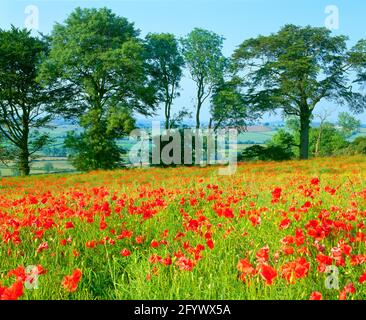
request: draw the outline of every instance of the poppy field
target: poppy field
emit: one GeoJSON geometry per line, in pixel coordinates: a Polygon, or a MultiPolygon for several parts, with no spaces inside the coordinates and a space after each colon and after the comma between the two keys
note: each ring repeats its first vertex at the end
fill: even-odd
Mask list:
{"type": "Polygon", "coordinates": [[[359,156],[276,163],[242,163],[233,176],[219,176],[217,167],[207,167],[155,169],[144,168],[115,171],[98,171],[85,174],[59,175],[1,179],[0,192],[0,299],[119,299],[284,299],[319,300],[334,299],[361,300],[366,298],[366,158],[359,156]]]}

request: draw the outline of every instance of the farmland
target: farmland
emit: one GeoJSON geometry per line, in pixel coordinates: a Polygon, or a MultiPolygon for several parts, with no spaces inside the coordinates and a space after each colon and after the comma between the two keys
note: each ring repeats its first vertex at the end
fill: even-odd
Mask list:
{"type": "MultiPolygon", "coordinates": [[[[80,128],[78,126],[66,124],[56,126],[51,130],[45,130],[43,131],[49,133],[52,139],[52,143],[39,153],[37,158],[31,162],[31,174],[33,175],[49,173],[59,173],[76,172],[76,170],[68,160],[66,156],[67,154],[66,150],[64,149],[63,142],[66,136],[67,132],[73,131],[80,132],[80,128]],[[45,170],[50,163],[52,165],[49,170],[45,170]]],[[[247,147],[257,144],[262,145],[272,138],[277,131],[277,128],[273,127],[258,126],[256,127],[248,127],[248,131],[239,134],[237,148],[239,153],[247,147]]],[[[14,164],[10,162],[6,165],[0,163],[0,172],[3,177],[18,175],[17,170],[14,169],[14,164]]],[[[125,150],[129,151],[135,142],[127,137],[119,141],[119,146],[125,150]]],[[[358,133],[353,135],[350,140],[353,140],[357,137],[366,136],[366,128],[360,128],[358,133]]],[[[128,161],[128,160],[125,155],[125,160],[128,161]]]]}
{"type": "Polygon", "coordinates": [[[112,171],[97,171],[86,174],[39,176],[24,178],[2,178],[0,188],[0,280],[0,299],[277,299],[364,299],[366,295],[366,237],[365,228],[366,206],[366,162],[363,156],[299,161],[240,164],[234,176],[219,176],[217,167],[196,168],[140,169],[112,171]],[[329,287],[329,267],[333,270],[333,281],[329,287]]]}
{"type": "MultiPolygon", "coordinates": [[[[73,131],[80,132],[80,128],[77,126],[68,124],[56,125],[52,130],[46,129],[42,131],[49,134],[52,140],[50,144],[38,153],[38,157],[31,162],[31,175],[49,173],[75,172],[76,170],[68,160],[67,157],[67,151],[63,145],[67,132],[73,131]],[[52,164],[51,170],[45,170],[46,166],[52,164]]],[[[276,133],[276,130],[268,127],[254,127],[245,132],[239,134],[238,141],[238,151],[242,151],[246,147],[255,144],[263,144],[268,140],[276,133]]],[[[0,163],[0,169],[1,175],[5,177],[18,175],[17,170],[14,169],[14,163],[11,162],[6,165],[0,163]]],[[[135,142],[127,137],[120,140],[118,144],[123,149],[129,151],[135,142]]],[[[124,160],[128,161],[126,155],[124,160]]]]}

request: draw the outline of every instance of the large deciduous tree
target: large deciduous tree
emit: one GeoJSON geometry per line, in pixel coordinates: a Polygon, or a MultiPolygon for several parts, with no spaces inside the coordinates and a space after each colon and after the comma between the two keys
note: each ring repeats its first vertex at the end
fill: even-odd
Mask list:
{"type": "Polygon", "coordinates": [[[63,91],[66,102],[54,111],[68,118],[78,118],[84,130],[81,136],[69,135],[66,145],[74,152],[72,157],[74,164],[79,169],[85,170],[96,169],[110,169],[120,165],[122,153],[115,140],[129,132],[133,126],[132,117],[135,111],[145,115],[153,114],[156,103],[155,90],[151,84],[148,74],[145,49],[142,40],[138,39],[139,32],[127,19],[116,15],[106,8],[98,9],[83,9],[77,8],[66,20],[63,24],[56,24],[50,36],[51,48],[49,57],[43,67],[43,75],[46,80],[56,81],[56,88],[63,91]]]}
{"type": "Polygon", "coordinates": [[[54,92],[40,85],[37,79],[39,68],[47,53],[48,47],[44,41],[38,38],[31,36],[30,32],[26,30],[22,30],[12,27],[9,31],[0,30],[0,132],[7,142],[7,148],[3,148],[6,159],[10,156],[15,160],[21,175],[26,177],[30,172],[30,163],[33,155],[43,147],[49,140],[49,135],[40,133],[39,129],[43,128],[48,124],[51,119],[51,115],[45,112],[46,106],[50,103],[54,96],[54,92]],[[9,147],[13,150],[9,153],[9,147]]]}
{"type": "Polygon", "coordinates": [[[194,30],[181,40],[183,54],[191,79],[195,82],[197,90],[196,109],[196,128],[199,129],[201,125],[200,116],[203,104],[211,95],[216,85],[222,81],[224,72],[227,65],[227,61],[222,52],[224,38],[215,33],[199,28],[195,28],[194,30]]]}
{"type": "Polygon", "coordinates": [[[157,91],[158,102],[164,104],[165,129],[170,129],[172,125],[171,117],[172,117],[171,111],[174,99],[179,96],[179,88],[183,73],[184,60],[179,48],[179,43],[173,34],[165,33],[158,34],[156,33],[151,33],[146,36],[147,57],[149,62],[150,74],[152,77],[154,85],[157,91]]]}
{"type": "Polygon", "coordinates": [[[364,109],[364,98],[361,93],[356,90],[352,84],[352,74],[357,62],[359,66],[359,78],[363,76],[361,63],[365,56],[365,48],[360,44],[349,51],[346,44],[347,38],[343,36],[333,36],[330,31],[325,28],[308,27],[302,27],[291,25],[286,25],[277,33],[266,36],[261,36],[244,41],[233,55],[236,63],[238,72],[242,77],[242,93],[246,96],[246,100],[251,106],[264,111],[282,109],[285,115],[297,117],[300,121],[300,159],[307,159],[309,155],[309,138],[310,120],[314,110],[320,101],[325,100],[331,101],[336,104],[342,104],[347,103],[355,112],[364,109]]]}
{"type": "Polygon", "coordinates": [[[243,96],[238,88],[238,81],[235,77],[225,81],[223,81],[215,86],[211,99],[211,104],[210,113],[211,115],[209,123],[209,129],[212,129],[215,133],[218,129],[230,127],[237,129],[240,131],[245,131],[248,125],[254,122],[261,115],[257,111],[249,109],[243,96]]]}

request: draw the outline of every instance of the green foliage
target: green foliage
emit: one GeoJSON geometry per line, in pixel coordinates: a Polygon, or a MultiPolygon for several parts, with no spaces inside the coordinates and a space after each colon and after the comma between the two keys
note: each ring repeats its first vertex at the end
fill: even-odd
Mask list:
{"type": "Polygon", "coordinates": [[[80,118],[80,123],[86,130],[79,135],[69,132],[65,140],[65,147],[69,149],[69,158],[74,167],[81,171],[87,171],[101,169],[112,169],[117,168],[123,165],[122,158],[124,151],[117,144],[116,139],[121,136],[125,135],[135,128],[135,121],[126,109],[122,109],[112,108],[109,115],[105,118],[101,117],[101,110],[91,110],[80,118]]]}
{"type": "Polygon", "coordinates": [[[171,110],[174,99],[179,96],[179,89],[180,83],[183,73],[184,60],[179,49],[179,43],[173,34],[165,33],[158,34],[154,33],[151,33],[146,36],[146,48],[150,74],[154,80],[152,82],[157,91],[157,96],[158,102],[164,104],[164,114],[166,121],[165,126],[166,130],[171,128],[171,110]]]}
{"type": "Polygon", "coordinates": [[[271,140],[267,142],[266,146],[255,145],[245,149],[239,157],[240,160],[260,160],[265,161],[269,160],[278,161],[291,160],[294,156],[293,150],[294,142],[294,137],[289,133],[282,129],[273,136],[271,140]]]}
{"type": "Polygon", "coordinates": [[[357,137],[354,141],[349,144],[347,148],[340,150],[339,154],[346,155],[366,155],[366,137],[357,137]]]}
{"type": "Polygon", "coordinates": [[[223,55],[222,51],[224,38],[210,31],[198,28],[194,28],[185,38],[181,39],[183,55],[191,78],[195,82],[197,90],[196,121],[196,128],[200,128],[200,115],[202,106],[206,100],[210,97],[213,90],[218,83],[222,83],[225,70],[228,64],[227,60],[223,55]]]}
{"type": "Polygon", "coordinates": [[[283,129],[280,129],[272,138],[267,144],[269,146],[280,146],[286,149],[290,153],[293,146],[295,146],[295,143],[294,138],[292,134],[283,129]]]}
{"type": "Polygon", "coordinates": [[[254,145],[245,149],[239,157],[239,161],[281,161],[288,160],[292,158],[293,154],[284,148],[280,146],[275,145],[269,146],[254,145]]]}
{"type": "MultiPolygon", "coordinates": [[[[360,84],[363,85],[366,81],[366,72],[365,68],[366,64],[366,39],[362,39],[357,42],[357,43],[351,50],[349,54],[349,61],[351,62],[355,69],[356,73],[356,77],[355,82],[360,84]]],[[[362,110],[364,106],[360,105],[354,107],[359,107],[358,109],[362,110]]],[[[364,101],[362,102],[365,102],[365,98],[363,99],[364,101]]]]}
{"type": "MultiPolygon", "coordinates": [[[[339,153],[350,144],[347,141],[349,130],[347,134],[343,126],[337,126],[324,120],[321,123],[319,127],[310,128],[309,135],[309,148],[311,156],[318,156],[323,157],[335,155],[339,153]]],[[[289,135],[293,136],[293,146],[297,146],[300,141],[300,135],[298,130],[299,126],[299,121],[295,118],[291,118],[286,121],[286,129],[289,135]]],[[[297,155],[298,153],[298,149],[293,147],[294,154],[297,155]]],[[[342,113],[338,116],[342,119],[342,113]]],[[[338,120],[338,124],[342,122],[342,120],[338,120]]],[[[351,119],[355,119],[353,117],[349,116],[351,119]]]]}
{"type": "Polygon", "coordinates": [[[107,169],[116,167],[121,161],[121,153],[114,140],[128,133],[134,127],[133,112],[137,111],[148,116],[154,111],[156,101],[155,90],[148,77],[148,66],[146,62],[146,52],[141,40],[137,38],[139,33],[127,19],[115,15],[108,9],[82,9],[78,8],[67,18],[64,24],[56,24],[51,35],[51,49],[49,57],[43,66],[42,75],[47,81],[56,81],[55,89],[59,90],[63,103],[51,112],[57,112],[67,118],[78,118],[84,131],[81,135],[69,134],[65,145],[72,150],[71,158],[75,166],[80,170],[107,169]]]}
{"type": "Polygon", "coordinates": [[[215,131],[222,127],[234,127],[241,131],[244,131],[248,124],[258,118],[259,114],[253,110],[249,110],[246,103],[238,89],[237,82],[235,78],[228,81],[223,81],[215,86],[211,100],[211,111],[210,109],[211,117],[209,127],[215,131]]]}
{"type": "Polygon", "coordinates": [[[193,130],[175,129],[177,130],[169,130],[169,132],[165,132],[159,136],[152,137],[152,148],[149,161],[154,166],[168,167],[181,166],[187,166],[200,165],[204,163],[208,165],[213,164],[219,158],[217,137],[215,134],[209,135],[204,134],[196,136],[193,130]],[[156,158],[160,158],[158,163],[153,163],[156,158]],[[201,139],[199,140],[196,147],[196,139],[201,139]]]}
{"type": "MultiPolygon", "coordinates": [[[[245,70],[242,82],[243,90],[249,105],[256,110],[269,111],[281,109],[285,115],[297,117],[300,123],[300,144],[300,158],[307,159],[309,152],[309,132],[311,115],[319,102],[324,99],[332,101],[337,104],[346,103],[356,111],[360,111],[363,107],[364,98],[360,93],[355,91],[353,85],[349,80],[349,73],[356,68],[355,59],[350,59],[350,53],[347,49],[345,36],[333,36],[331,32],[325,28],[303,27],[291,25],[286,25],[277,33],[266,36],[261,36],[244,41],[234,54],[234,59],[238,73],[245,70]]],[[[358,56],[358,61],[366,59],[366,51],[356,47],[352,49],[353,54],[358,56]]],[[[360,63],[357,67],[363,69],[360,63]]]]}
{"type": "Polygon", "coordinates": [[[94,130],[82,133],[79,136],[69,132],[65,140],[65,145],[70,151],[69,159],[74,167],[78,170],[83,171],[87,171],[101,169],[112,169],[121,166],[121,151],[115,141],[107,139],[102,135],[104,133],[94,130]]]}
{"type": "Polygon", "coordinates": [[[57,79],[57,87],[63,94],[64,101],[57,111],[67,117],[73,118],[82,115],[87,111],[94,108],[108,112],[109,107],[120,104],[145,114],[150,114],[151,109],[155,102],[153,87],[149,87],[144,46],[137,37],[139,33],[127,19],[115,15],[108,9],[82,9],[78,8],[67,18],[64,24],[56,24],[51,34],[50,40],[51,50],[49,56],[42,69],[42,75],[46,80],[57,79]]]}
{"type": "Polygon", "coordinates": [[[347,147],[348,143],[345,136],[342,131],[336,128],[333,124],[329,123],[322,124],[322,128],[312,128],[310,132],[310,152],[315,155],[323,157],[327,156],[331,156],[335,154],[340,150],[347,147]],[[318,144],[318,152],[316,150],[318,144]]]}
{"type": "Polygon", "coordinates": [[[247,148],[245,148],[243,152],[239,155],[238,160],[241,161],[250,161],[261,160],[265,160],[265,156],[264,155],[266,151],[266,147],[261,145],[254,145],[247,148]]]}
{"type": "Polygon", "coordinates": [[[361,125],[361,121],[357,119],[348,113],[347,112],[343,112],[339,114],[338,119],[338,124],[341,128],[342,132],[346,137],[350,137],[359,130],[359,129],[361,125]]]}
{"type": "Polygon", "coordinates": [[[45,112],[45,105],[52,105],[57,95],[51,88],[42,85],[37,81],[38,73],[41,64],[48,52],[48,48],[46,42],[38,38],[31,36],[30,32],[26,30],[21,30],[13,27],[8,31],[0,30],[0,130],[1,134],[7,141],[11,148],[12,157],[16,160],[21,175],[29,175],[30,169],[29,165],[32,156],[50,142],[49,135],[40,133],[37,129],[46,127],[51,119],[51,115],[45,112]]]}

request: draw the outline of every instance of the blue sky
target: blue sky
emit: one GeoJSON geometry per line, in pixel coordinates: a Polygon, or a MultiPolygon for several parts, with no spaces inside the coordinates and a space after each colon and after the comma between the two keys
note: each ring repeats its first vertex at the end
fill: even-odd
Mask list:
{"type": "MultiPolygon", "coordinates": [[[[324,26],[328,15],[325,11],[326,6],[335,5],[339,10],[339,29],[332,31],[336,34],[344,34],[350,38],[349,43],[351,45],[361,38],[366,38],[366,25],[365,21],[366,1],[362,0],[82,0],[78,1],[66,0],[1,0],[0,7],[0,27],[6,29],[12,24],[19,27],[23,27],[27,16],[24,9],[30,5],[35,5],[39,10],[39,31],[49,34],[55,21],[62,22],[75,7],[109,7],[117,14],[125,17],[134,22],[137,28],[141,30],[142,37],[149,32],[170,32],[183,37],[195,27],[202,27],[213,31],[225,37],[224,52],[228,57],[242,41],[248,38],[277,31],[284,24],[291,23],[302,25],[324,26]]],[[[194,85],[188,78],[182,82],[182,95],[176,102],[174,107],[176,111],[183,106],[189,108],[194,104],[194,85]]],[[[324,107],[335,111],[331,115],[332,120],[337,119],[337,112],[341,109],[326,102],[321,102],[316,112],[320,113],[324,107]]],[[[201,118],[208,119],[208,105],[207,104],[201,118]]],[[[264,120],[277,120],[281,117],[267,115],[264,120]]],[[[363,123],[366,123],[366,112],[359,116],[363,123]]]]}

